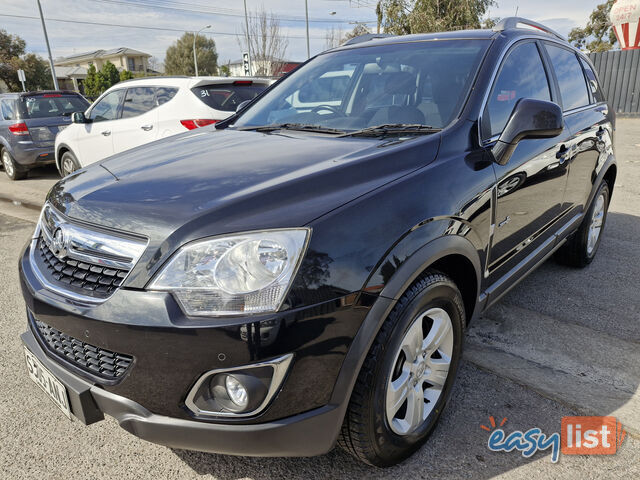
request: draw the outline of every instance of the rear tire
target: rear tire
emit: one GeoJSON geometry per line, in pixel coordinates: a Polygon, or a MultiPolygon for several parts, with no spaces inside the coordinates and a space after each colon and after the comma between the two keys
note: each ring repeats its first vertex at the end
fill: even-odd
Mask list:
{"type": "Polygon", "coordinates": [[[428,271],[415,282],[401,298],[382,326],[363,364],[351,396],[338,442],[341,447],[357,459],[374,466],[387,467],[397,464],[408,457],[421,447],[433,430],[450,394],[461,356],[465,317],[464,304],[459,290],[450,278],[438,271],[428,271]]]}
{"type": "Polygon", "coordinates": [[[556,260],[562,264],[574,267],[581,268],[585,267],[591,263],[595,256],[599,247],[606,221],[610,197],[610,190],[607,182],[603,180],[579,228],[558,251],[555,256],[556,260]]]}
{"type": "Polygon", "coordinates": [[[60,161],[60,165],[59,172],[61,177],[65,177],[80,169],[81,168],[77,160],[74,155],[70,151],[66,151],[62,156],[60,161]]]}
{"type": "Polygon", "coordinates": [[[2,149],[1,156],[2,162],[5,172],[9,179],[14,181],[19,180],[26,178],[28,174],[28,170],[22,169],[15,161],[7,149],[2,149]]]}

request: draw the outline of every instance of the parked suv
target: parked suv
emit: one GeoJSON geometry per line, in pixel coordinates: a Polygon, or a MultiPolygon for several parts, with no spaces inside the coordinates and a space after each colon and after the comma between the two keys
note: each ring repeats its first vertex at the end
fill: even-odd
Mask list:
{"type": "Polygon", "coordinates": [[[379,466],[394,465],[423,445],[445,407],[460,363],[465,326],[553,253],[565,264],[583,268],[594,259],[601,239],[617,170],[612,147],[613,119],[589,60],[546,26],[511,17],[492,30],[391,37],[352,43],[318,55],[211,131],[198,131],[139,148],[68,176],[52,188],[35,232],[20,261],[20,278],[27,307],[28,329],[22,336],[29,373],[65,413],[89,424],[111,414],[126,430],[146,440],[174,447],[240,455],[306,456],[326,453],[337,443],[362,461],[379,466]]]}
{"type": "Polygon", "coordinates": [[[232,115],[241,103],[252,99],[274,81],[266,78],[232,77],[151,77],[118,83],[96,100],[87,111],[78,112],[73,117],[73,125],[56,138],[56,163],[61,176],[65,176],[80,168],[120,152],[166,137],[216,123],[232,115]]]}
{"type": "Polygon", "coordinates": [[[5,173],[12,180],[18,180],[26,177],[30,169],[45,165],[54,163],[54,141],[56,134],[68,126],[71,121],[71,114],[76,111],[86,109],[89,104],[84,97],[77,93],[68,91],[45,91],[2,94],[0,96],[0,156],[5,173]]]}

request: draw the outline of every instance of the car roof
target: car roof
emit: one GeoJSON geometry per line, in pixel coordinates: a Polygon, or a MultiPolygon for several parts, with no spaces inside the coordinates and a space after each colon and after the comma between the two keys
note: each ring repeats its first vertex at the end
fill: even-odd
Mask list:
{"type": "Polygon", "coordinates": [[[234,77],[212,76],[156,76],[152,77],[148,77],[132,79],[117,83],[111,88],[115,89],[122,86],[131,87],[150,85],[157,86],[167,86],[191,88],[195,86],[206,84],[226,84],[238,81],[251,81],[260,84],[268,85],[274,81],[272,79],[261,77],[234,77]]]}
{"type": "Polygon", "coordinates": [[[42,91],[36,91],[20,92],[16,92],[0,93],[0,97],[6,98],[7,97],[17,98],[24,97],[29,97],[45,95],[73,95],[82,96],[78,92],[67,90],[46,90],[42,91]]]}

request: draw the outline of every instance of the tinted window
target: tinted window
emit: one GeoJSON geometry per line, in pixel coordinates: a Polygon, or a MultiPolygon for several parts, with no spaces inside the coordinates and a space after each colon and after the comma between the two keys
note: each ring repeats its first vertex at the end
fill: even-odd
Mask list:
{"type": "Polygon", "coordinates": [[[82,97],[75,95],[45,94],[31,97],[22,97],[20,103],[20,117],[25,119],[34,118],[41,118],[61,116],[67,116],[74,112],[81,111],[85,111],[89,105],[82,97]]]}
{"type": "Polygon", "coordinates": [[[127,91],[123,106],[122,117],[123,119],[137,116],[147,112],[156,106],[155,99],[155,89],[150,87],[137,87],[133,88],[129,88],[127,91]]]}
{"type": "Polygon", "coordinates": [[[120,104],[125,91],[123,89],[111,92],[101,99],[90,111],[89,118],[96,122],[109,120],[113,120],[117,118],[120,104]]]}
{"type": "Polygon", "coordinates": [[[0,107],[2,115],[2,119],[7,120],[15,120],[14,101],[10,100],[2,100],[0,103],[0,107]]]}
{"type": "Polygon", "coordinates": [[[176,94],[178,92],[178,88],[166,87],[160,87],[156,89],[156,102],[158,106],[162,105],[166,103],[172,99],[176,94]]]}
{"type": "Polygon", "coordinates": [[[437,42],[420,42],[398,43],[328,52],[320,55],[287,76],[243,114],[235,124],[236,126],[267,125],[277,123],[302,123],[350,131],[372,126],[393,123],[430,125],[437,128],[446,126],[457,115],[467,96],[478,66],[488,45],[486,40],[442,40],[437,42]]]}
{"type": "Polygon", "coordinates": [[[266,88],[266,85],[255,84],[251,83],[243,84],[239,81],[232,84],[223,84],[203,85],[192,88],[192,92],[203,102],[210,107],[219,110],[229,112],[235,112],[238,105],[243,102],[254,98],[266,88]]]}
{"type": "Polygon", "coordinates": [[[534,43],[525,43],[512,50],[505,59],[491,92],[483,118],[483,127],[486,137],[491,137],[502,132],[518,100],[524,98],[529,98],[550,101],[551,99],[548,81],[538,49],[534,43]]]}
{"type": "Polygon", "coordinates": [[[546,48],[550,57],[555,72],[559,87],[564,111],[584,106],[589,104],[589,97],[583,72],[576,56],[573,52],[557,46],[546,44],[546,48]]]}
{"type": "Polygon", "coordinates": [[[604,95],[594,72],[589,64],[581,58],[581,62],[584,68],[587,78],[590,89],[594,99],[596,103],[605,101],[604,95]]]}

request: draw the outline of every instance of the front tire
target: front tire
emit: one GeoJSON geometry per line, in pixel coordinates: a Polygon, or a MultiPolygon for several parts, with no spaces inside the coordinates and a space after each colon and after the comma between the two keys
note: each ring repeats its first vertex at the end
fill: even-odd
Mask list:
{"type": "Polygon", "coordinates": [[[61,177],[65,177],[80,169],[81,168],[77,160],[74,155],[70,151],[66,151],[62,156],[60,162],[60,167],[59,172],[61,177]]]}
{"type": "Polygon", "coordinates": [[[381,328],[364,362],[353,390],[338,442],[341,447],[361,461],[379,467],[392,466],[409,457],[427,440],[444,408],[454,382],[461,355],[465,318],[464,306],[461,294],[454,282],[444,274],[429,270],[415,282],[401,298],[381,328]]]}
{"type": "Polygon", "coordinates": [[[23,179],[27,177],[28,171],[26,170],[22,170],[18,164],[15,161],[7,149],[2,149],[1,157],[3,166],[6,174],[10,180],[19,180],[23,179]]]}
{"type": "Polygon", "coordinates": [[[610,198],[610,189],[606,181],[603,180],[578,230],[558,251],[555,256],[556,260],[562,264],[579,268],[583,268],[590,264],[595,257],[600,244],[603,230],[605,226],[610,198]]]}

